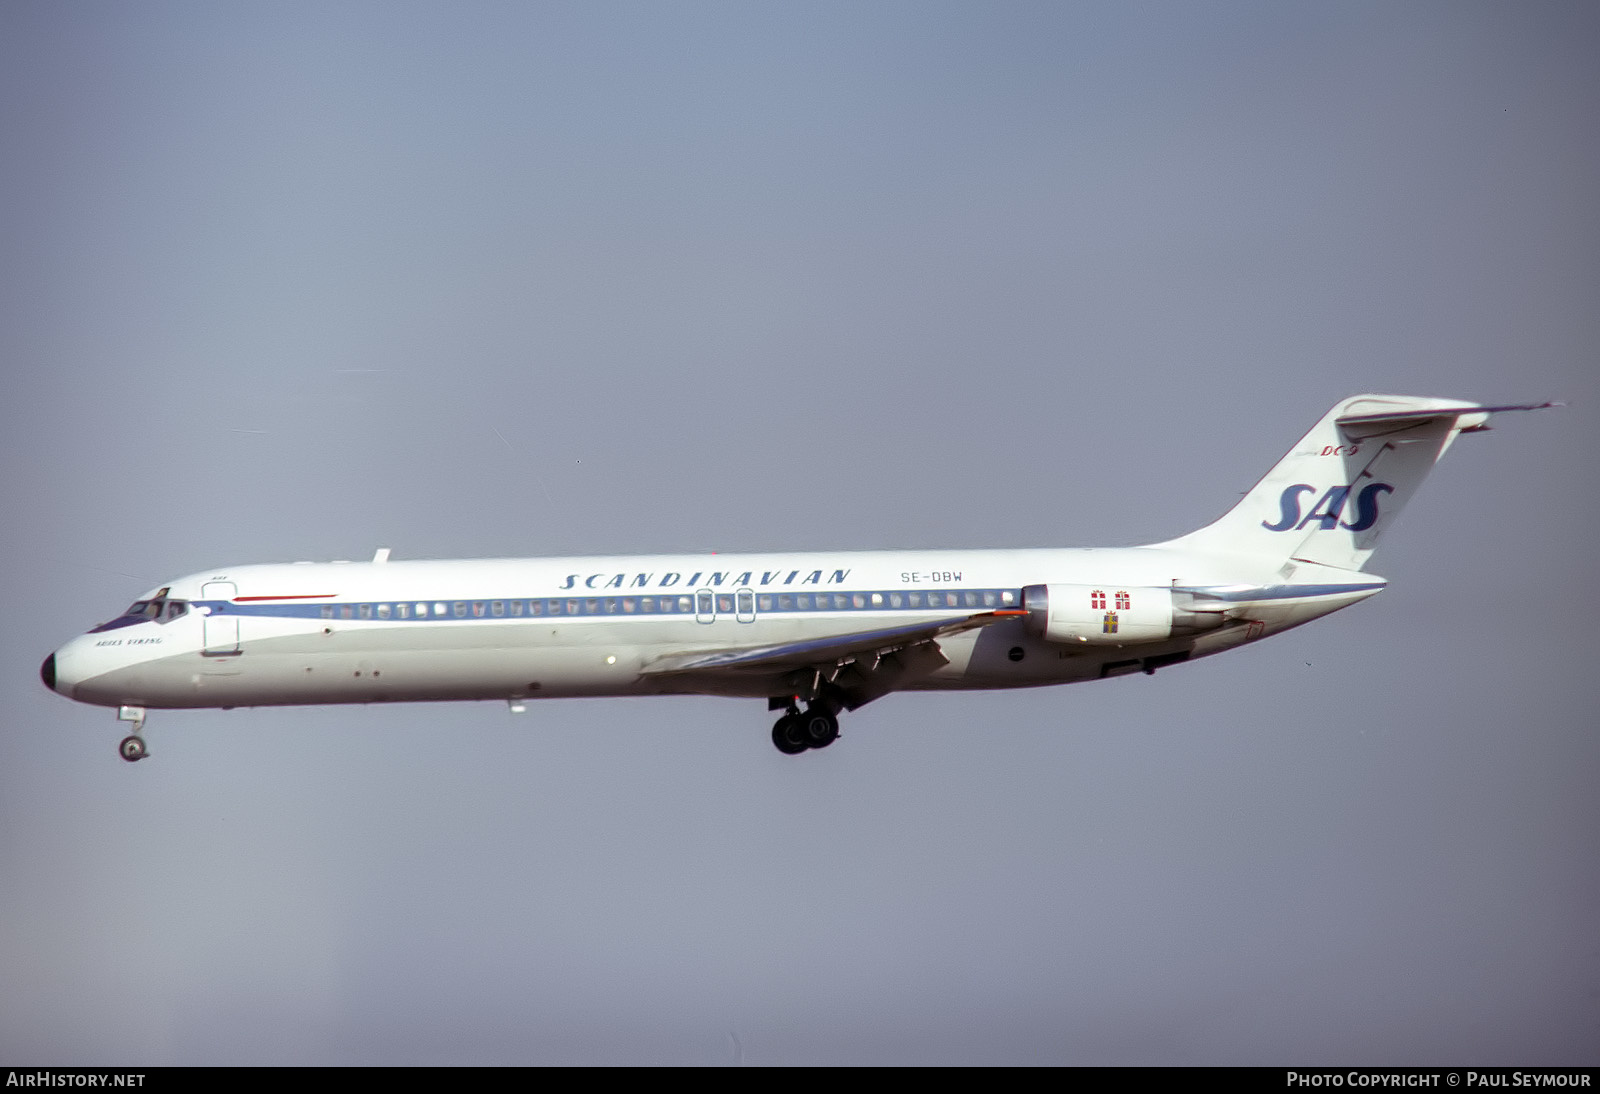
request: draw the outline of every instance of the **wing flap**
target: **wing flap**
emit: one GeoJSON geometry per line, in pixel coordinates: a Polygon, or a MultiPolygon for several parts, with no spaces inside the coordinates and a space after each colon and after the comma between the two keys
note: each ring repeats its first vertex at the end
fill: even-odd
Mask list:
{"type": "Polygon", "coordinates": [[[870,654],[883,655],[900,649],[1027,614],[1020,610],[997,610],[888,628],[757,647],[698,651],[666,657],[643,668],[645,676],[723,670],[779,670],[831,664],[870,654]]]}

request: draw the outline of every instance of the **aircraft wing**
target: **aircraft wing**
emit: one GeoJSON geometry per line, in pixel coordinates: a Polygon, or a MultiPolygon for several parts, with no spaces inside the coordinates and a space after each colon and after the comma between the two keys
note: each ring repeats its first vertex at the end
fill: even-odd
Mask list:
{"type": "Polygon", "coordinates": [[[863,631],[796,642],[710,651],[699,651],[665,657],[644,668],[644,675],[658,675],[726,670],[761,670],[767,672],[835,666],[842,662],[864,658],[878,658],[943,637],[1025,615],[1027,611],[1019,609],[1002,609],[882,629],[863,631]]]}

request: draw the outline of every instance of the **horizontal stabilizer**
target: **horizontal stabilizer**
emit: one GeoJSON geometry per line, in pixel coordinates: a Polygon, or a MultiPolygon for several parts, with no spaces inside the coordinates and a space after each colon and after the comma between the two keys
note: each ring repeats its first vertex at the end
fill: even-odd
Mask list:
{"type": "Polygon", "coordinates": [[[1387,410],[1375,413],[1340,415],[1335,423],[1349,439],[1364,440],[1399,429],[1409,429],[1435,421],[1448,421],[1459,433],[1472,433],[1487,430],[1487,418],[1493,413],[1546,409],[1564,405],[1555,401],[1536,404],[1481,406],[1464,403],[1456,405],[1440,405],[1424,409],[1402,410],[1387,410]]]}
{"type": "Polygon", "coordinates": [[[1522,411],[1552,408],[1565,405],[1555,401],[1536,404],[1486,406],[1464,403],[1454,406],[1445,406],[1419,410],[1395,411],[1367,414],[1344,415],[1337,418],[1337,423],[1342,426],[1360,423],[1375,423],[1435,418],[1448,416],[1488,414],[1512,411],[1522,411]]]}

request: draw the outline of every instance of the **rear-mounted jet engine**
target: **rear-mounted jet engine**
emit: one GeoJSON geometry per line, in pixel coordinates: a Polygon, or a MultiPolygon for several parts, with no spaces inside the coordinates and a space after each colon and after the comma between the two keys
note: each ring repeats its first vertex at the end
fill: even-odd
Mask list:
{"type": "Polygon", "coordinates": [[[1027,610],[1026,627],[1032,634],[1047,641],[1061,643],[1083,643],[1118,646],[1162,641],[1218,629],[1225,623],[1221,605],[1206,604],[1207,610],[1197,610],[1194,596],[1164,587],[1130,587],[1053,584],[1025,586],[1023,590],[1023,608],[1027,610]]]}

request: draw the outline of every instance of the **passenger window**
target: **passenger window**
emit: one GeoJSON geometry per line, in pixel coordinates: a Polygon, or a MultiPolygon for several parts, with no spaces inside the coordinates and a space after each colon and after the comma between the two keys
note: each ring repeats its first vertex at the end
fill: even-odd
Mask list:
{"type": "Polygon", "coordinates": [[[522,601],[518,600],[509,602],[510,615],[515,616],[522,616],[524,605],[522,601]]]}
{"type": "Polygon", "coordinates": [[[405,619],[409,618],[410,612],[410,604],[401,603],[395,606],[396,618],[405,619]]]}
{"type": "Polygon", "coordinates": [[[465,618],[467,614],[467,604],[464,602],[454,602],[453,607],[453,613],[456,618],[465,618]]]}
{"type": "Polygon", "coordinates": [[[593,615],[599,614],[600,606],[598,598],[590,598],[585,600],[583,609],[584,614],[593,615]]]}
{"type": "Polygon", "coordinates": [[[787,594],[783,594],[778,597],[778,606],[780,611],[788,611],[793,610],[795,606],[794,597],[787,594]]]}
{"type": "Polygon", "coordinates": [[[473,616],[479,618],[483,617],[485,613],[485,602],[473,602],[472,607],[473,616]]]}
{"type": "Polygon", "coordinates": [[[724,594],[717,596],[717,609],[719,613],[729,613],[733,611],[733,597],[724,594]]]}
{"type": "Polygon", "coordinates": [[[543,608],[543,600],[531,600],[528,602],[529,614],[533,616],[538,616],[542,614],[543,608]]]}
{"type": "Polygon", "coordinates": [[[331,605],[323,605],[321,608],[321,618],[330,619],[334,617],[334,607],[331,605]]]}
{"type": "Polygon", "coordinates": [[[1014,603],[1014,594],[1011,590],[1006,590],[1001,592],[1000,596],[1002,604],[1007,605],[1014,603]]]}
{"type": "Polygon", "coordinates": [[[890,603],[893,608],[901,608],[904,604],[904,598],[902,594],[892,593],[890,596],[890,603]]]}
{"type": "Polygon", "coordinates": [[[968,591],[963,594],[963,599],[966,606],[971,607],[977,606],[978,602],[978,598],[976,592],[968,591]]]}
{"type": "Polygon", "coordinates": [[[447,612],[447,607],[445,603],[436,601],[433,605],[433,615],[436,617],[444,617],[447,612]]]}
{"type": "Polygon", "coordinates": [[[372,619],[372,604],[362,604],[358,606],[361,619],[372,619]]]}
{"type": "Polygon", "coordinates": [[[340,614],[341,618],[346,619],[352,618],[353,612],[353,605],[340,605],[340,614]]]}
{"type": "Polygon", "coordinates": [[[504,602],[496,601],[491,604],[492,614],[497,617],[504,616],[504,602]]]}
{"type": "Polygon", "coordinates": [[[920,608],[922,605],[922,594],[917,592],[909,593],[909,606],[915,608],[920,608]]]}
{"type": "Polygon", "coordinates": [[[769,595],[762,595],[757,598],[758,607],[760,611],[765,612],[771,611],[773,606],[773,598],[769,595]]]}
{"type": "Polygon", "coordinates": [[[428,615],[428,605],[424,602],[415,603],[415,610],[417,618],[426,618],[428,615]]]}
{"type": "Polygon", "coordinates": [[[866,607],[866,597],[862,594],[854,594],[851,599],[853,607],[858,609],[866,607]]]}
{"type": "Polygon", "coordinates": [[[377,617],[380,619],[387,619],[391,617],[390,605],[386,604],[381,604],[377,606],[377,617]]]}
{"type": "Polygon", "coordinates": [[[651,614],[655,612],[655,598],[651,597],[643,597],[640,602],[640,610],[642,613],[651,614]]]}

